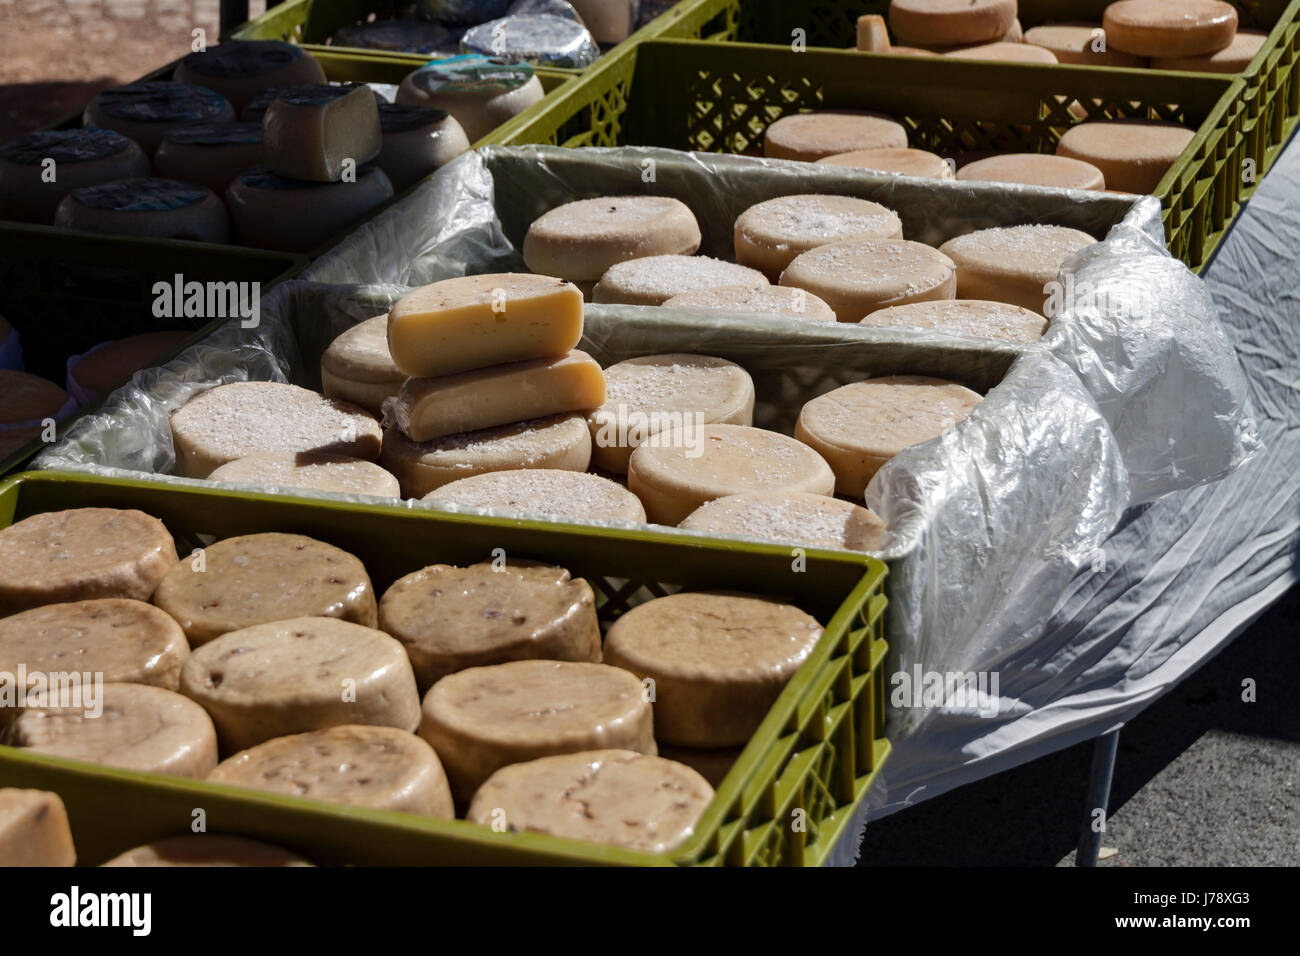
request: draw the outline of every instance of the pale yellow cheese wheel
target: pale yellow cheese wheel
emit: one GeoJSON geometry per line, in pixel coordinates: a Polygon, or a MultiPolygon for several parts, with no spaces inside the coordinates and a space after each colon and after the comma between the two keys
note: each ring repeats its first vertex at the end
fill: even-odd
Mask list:
{"type": "Polygon", "coordinates": [[[889,23],[894,39],[903,44],[922,47],[982,43],[1000,39],[1010,32],[1017,15],[1017,0],[891,0],[888,15],[889,23]]]}
{"type": "Polygon", "coordinates": [[[824,301],[802,289],[794,289],[778,286],[767,286],[755,288],[744,286],[728,286],[683,293],[665,302],[663,306],[758,315],[770,315],[790,319],[819,322],[836,322],[835,313],[824,301]]]}
{"type": "Polygon", "coordinates": [[[925,150],[909,148],[881,148],[854,151],[825,157],[817,160],[818,164],[850,167],[917,177],[947,179],[953,179],[952,167],[945,159],[934,153],[925,150]]]}
{"type": "Polygon", "coordinates": [[[950,300],[909,304],[876,311],[864,318],[860,324],[882,328],[905,328],[946,332],[954,334],[1029,344],[1041,339],[1049,324],[1042,314],[1009,303],[969,299],[950,300]]]}
{"type": "Polygon", "coordinates": [[[965,181],[1005,182],[1049,187],[1103,191],[1107,185],[1100,169],[1088,162],[1064,156],[1032,153],[1010,153],[990,157],[967,164],[958,171],[956,179],[965,181]]]}
{"type": "Polygon", "coordinates": [[[1100,23],[1067,22],[1038,25],[1024,32],[1024,43],[1048,50],[1063,64],[1139,68],[1146,65],[1147,58],[1113,48],[1106,41],[1105,31],[1100,23]]]}
{"type": "Polygon", "coordinates": [[[803,288],[825,300],[835,311],[840,322],[856,322],[872,311],[909,302],[954,298],[957,292],[956,274],[953,262],[941,251],[920,243],[902,240],[851,240],[821,246],[804,253],[792,261],[781,276],[781,285],[803,288]]]}
{"type": "Polygon", "coordinates": [[[1236,8],[1223,0],[1118,0],[1106,7],[1102,17],[1108,43],[1114,48],[1137,55],[1153,57],[1179,57],[1211,54],[1230,45],[1237,28],[1238,16],[1236,8]]]}
{"type": "Polygon", "coordinates": [[[1054,64],[1058,62],[1054,54],[1044,48],[1025,43],[997,41],[992,43],[980,44],[947,51],[944,55],[951,58],[1002,62],[1044,64],[1054,64]]]}
{"type": "Polygon", "coordinates": [[[575,201],[553,208],[532,223],[525,237],[522,253],[528,268],[536,273],[578,281],[597,281],[611,266],[626,260],[656,255],[694,255],[700,248],[701,234],[696,218],[687,205],[679,200],[661,196],[618,196],[575,201]]]}
{"type": "Polygon", "coordinates": [[[939,249],[956,264],[957,296],[967,299],[980,299],[1011,303],[1042,314],[1051,295],[1048,284],[1056,281],[1064,261],[1080,250],[1097,242],[1093,237],[1079,230],[1061,226],[1023,225],[980,230],[948,240],[939,249]]]}
{"type": "Polygon", "coordinates": [[[1243,72],[1258,53],[1268,38],[1268,33],[1254,30],[1238,30],[1230,44],[1221,50],[1208,55],[1155,58],[1150,62],[1153,69],[1225,73],[1233,74],[1243,72]]]}
{"type": "Polygon", "coordinates": [[[733,232],[736,259],[739,263],[761,271],[770,281],[777,281],[786,267],[801,253],[833,242],[868,239],[902,239],[902,222],[893,210],[868,200],[836,195],[790,195],[767,200],[749,208],[737,218],[733,232]]]}
{"type": "Polygon", "coordinates": [[[1089,162],[1102,172],[1108,189],[1125,193],[1146,194],[1153,192],[1164,175],[1192,141],[1195,132],[1176,123],[1138,120],[1084,122],[1066,131],[1057,145],[1056,154],[1089,162]]]}
{"type": "Polygon", "coordinates": [[[351,402],[376,415],[381,415],[383,401],[397,394],[408,376],[396,367],[389,350],[387,337],[388,317],[386,313],[361,322],[336,337],[322,354],[321,363],[322,391],[328,397],[351,402]]]}
{"type": "Polygon", "coordinates": [[[645,510],[637,496],[613,481],[594,474],[552,469],[526,469],[487,473],[450,482],[420,500],[430,503],[499,511],[522,516],[545,516],[572,521],[612,521],[645,522],[645,510]]]}
{"type": "Polygon", "coordinates": [[[797,492],[748,492],[717,498],[702,505],[679,524],[680,529],[707,534],[735,535],[801,546],[859,551],[874,551],[880,548],[885,526],[880,518],[863,506],[828,496],[797,492]]]}
{"type": "Polygon", "coordinates": [[[272,486],[277,487],[330,492],[348,495],[387,498],[398,498],[401,494],[398,478],[373,462],[344,456],[309,453],[262,453],[237,459],[220,466],[207,477],[209,481],[272,486]]]}
{"type": "Polygon", "coordinates": [[[594,303],[657,306],[680,294],[701,289],[740,285],[757,288],[769,284],[762,273],[744,266],[704,256],[658,255],[621,262],[607,270],[593,288],[591,299],[594,303]]]}
{"type": "Polygon", "coordinates": [[[154,365],[162,358],[177,349],[192,333],[185,331],[160,331],[131,336],[104,344],[85,355],[67,371],[69,379],[76,382],[84,392],[96,398],[102,397],[129,380],[135,372],[154,365]]]}
{"type": "Polygon", "coordinates": [[[900,123],[882,114],[857,110],[821,110],[784,116],[768,126],[764,140],[764,155],[769,158],[812,162],[825,156],[863,149],[888,147],[901,148],[907,145],[907,132],[900,123]]]}

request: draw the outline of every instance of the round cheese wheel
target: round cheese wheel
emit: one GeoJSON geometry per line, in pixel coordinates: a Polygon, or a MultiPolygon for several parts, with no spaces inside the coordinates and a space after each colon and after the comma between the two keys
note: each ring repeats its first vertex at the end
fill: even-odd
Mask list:
{"type": "Polygon", "coordinates": [[[385,400],[396,395],[408,376],[397,368],[392,359],[387,340],[388,317],[386,313],[359,323],[336,337],[327,348],[321,357],[321,372],[323,391],[326,396],[351,402],[377,415],[382,414],[382,405],[385,400]]]}
{"type": "Polygon", "coordinates": [[[604,521],[645,522],[646,513],[638,497],[619,484],[597,475],[565,470],[532,468],[481,474],[457,480],[442,486],[420,500],[441,506],[454,505],[459,507],[499,511],[517,515],[543,515],[566,521],[604,521]]]}
{"type": "Polygon", "coordinates": [[[46,605],[0,619],[0,671],[16,673],[21,663],[29,673],[55,673],[70,669],[98,674],[107,682],[149,684],[174,690],[178,685],[180,668],[190,651],[183,630],[170,616],[152,605],[133,599],[106,598],[46,605]]]}
{"type": "Polygon", "coordinates": [[[943,55],[952,58],[1004,62],[1046,64],[1054,64],[1058,62],[1054,54],[1042,47],[1019,42],[999,42],[975,45],[947,51],[943,55]]]}
{"type": "Polygon", "coordinates": [[[679,747],[659,742],[659,757],[687,766],[694,770],[714,788],[719,787],[743,752],[742,747],[726,748],[695,748],[679,747]]]}
{"type": "Polygon", "coordinates": [[[979,230],[947,241],[939,248],[956,266],[957,295],[965,299],[979,299],[1010,303],[1042,314],[1050,294],[1044,287],[1056,280],[1063,262],[1076,252],[1097,242],[1093,237],[1082,231],[1060,226],[1023,225],[979,230]]]}
{"type": "Polygon", "coordinates": [[[622,196],[575,201],[553,208],[532,223],[524,239],[523,256],[528,268],[536,273],[578,281],[598,280],[615,264],[632,259],[661,255],[694,255],[700,246],[701,232],[691,209],[677,199],[655,196],[622,196]]]}
{"type": "Polygon", "coordinates": [[[774,198],[750,207],[736,219],[733,234],[737,262],[763,272],[772,281],[777,281],[785,268],[801,253],[834,242],[855,239],[902,239],[902,221],[893,210],[871,201],[844,196],[820,195],[793,195],[774,198]]]}
{"type": "Polygon", "coordinates": [[[826,461],[810,447],[787,436],[757,428],[717,423],[698,429],[676,429],[661,436],[657,444],[643,444],[634,451],[629,462],[629,488],[642,500],[651,522],[675,526],[704,503],[731,494],[763,490],[831,495],[836,480],[826,461]]]}
{"type": "Polygon", "coordinates": [[[217,740],[212,721],[201,706],[177,692],[159,687],[133,683],[104,683],[92,707],[83,692],[82,700],[62,701],[62,691],[28,691],[27,704],[9,721],[3,743],[52,756],[74,759],[137,771],[203,779],[217,764],[217,740]]]}
{"type": "Polygon", "coordinates": [[[690,767],[662,758],[625,750],[600,750],[553,756],[507,766],[495,772],[474,795],[466,820],[515,832],[534,832],[654,853],[668,852],[686,841],[714,793],[707,780],[690,767]]]}
{"type": "Polygon", "coordinates": [[[140,511],[103,508],[82,508],[35,514],[0,530],[0,614],[12,614],[38,605],[113,597],[149,601],[158,584],[178,560],[173,539],[161,521],[140,511]]]}
{"type": "Polygon", "coordinates": [[[309,616],[331,617],[373,628],[378,619],[374,589],[362,563],[352,555],[332,545],[298,534],[259,533],[220,540],[174,565],[158,586],[153,602],[179,622],[192,646],[203,645],[227,633],[262,623],[309,616]]]}
{"type": "Polygon", "coordinates": [[[254,93],[268,87],[326,83],[324,71],[316,60],[300,47],[278,40],[227,40],[213,47],[186,55],[177,66],[174,77],[177,82],[205,87],[219,93],[238,111],[254,93]]]}
{"type": "Polygon", "coordinates": [[[1055,148],[1058,155],[1089,162],[1101,171],[1109,189],[1127,193],[1146,194],[1153,192],[1163,176],[1192,141],[1195,132],[1175,123],[1137,120],[1084,122],[1067,130],[1055,148]]]}
{"type": "Polygon", "coordinates": [[[210,88],[171,81],[142,81],[101,91],[84,110],[83,119],[84,126],[113,130],[134,141],[150,156],[156,151],[165,132],[176,127],[214,122],[232,122],[236,112],[224,97],[210,88]]]}
{"type": "Polygon", "coordinates": [[[297,386],[271,382],[240,382],[217,386],[193,397],[169,416],[179,473],[189,477],[204,478],[222,464],[260,452],[321,452],[374,460],[380,453],[381,433],[377,421],[364,410],[349,403],[325,397],[297,386]]]}
{"type": "Polygon", "coordinates": [[[1106,7],[1103,14],[1103,25],[1109,44],[1117,49],[1137,55],[1155,57],[1179,57],[1209,55],[1229,46],[1236,32],[1239,17],[1236,8],[1223,0],[1118,0],[1106,7]]]}
{"type": "Polygon", "coordinates": [[[378,105],[383,147],[375,161],[388,177],[396,191],[400,192],[412,186],[470,148],[469,139],[458,121],[446,111],[423,106],[382,103],[378,105]]]}
{"type": "Polygon", "coordinates": [[[641,681],[628,671],[598,663],[524,660],[463,670],[437,681],[423,700],[419,734],[433,746],[445,766],[456,802],[466,805],[479,787],[501,767],[552,755],[612,748],[655,754],[652,707],[641,681]]]}
{"type": "MultiPolygon", "coordinates": [[[[366,83],[352,82],[348,83],[327,83],[269,87],[258,91],[251,96],[240,112],[239,120],[261,125],[272,103],[280,99],[319,104],[349,95],[357,89],[369,87],[366,83]]],[[[371,88],[378,105],[386,101],[380,93],[371,88]]]]}
{"type": "Polygon", "coordinates": [[[1140,68],[1147,64],[1146,58],[1109,47],[1105,31],[1100,23],[1075,22],[1046,24],[1034,27],[1024,33],[1024,43],[1048,50],[1063,64],[1140,68]]]}
{"type": "Polygon", "coordinates": [[[700,289],[741,285],[753,288],[767,285],[768,281],[760,272],[743,266],[704,256],[670,255],[658,255],[619,262],[604,273],[593,289],[592,299],[595,303],[658,306],[679,294],[700,289]]]}
{"type": "Polygon", "coordinates": [[[816,161],[820,164],[852,167],[919,177],[945,179],[953,178],[952,166],[946,160],[934,153],[924,150],[908,148],[883,148],[860,150],[824,157],[816,161]]]}
{"type": "Polygon", "coordinates": [[[1221,50],[1207,55],[1194,56],[1158,57],[1150,61],[1153,69],[1204,72],[1229,73],[1233,74],[1245,71],[1267,40],[1268,34],[1262,31],[1248,30],[1238,30],[1229,45],[1221,50]]]}
{"type": "Polygon", "coordinates": [[[770,315],[813,322],[835,322],[835,312],[822,300],[804,290],[775,286],[752,287],[744,286],[727,286],[713,289],[698,290],[675,296],[665,302],[663,306],[758,315],[770,315]]]}
{"type": "Polygon", "coordinates": [[[848,384],[810,401],[801,410],[795,429],[795,436],[822,454],[835,472],[835,493],[861,500],[871,479],[883,464],[906,447],[932,439],[966,417],[982,399],[980,395],[954,382],[919,376],[892,376],[848,384]]]}
{"type": "Polygon", "coordinates": [[[128,380],[137,371],[154,365],[181,346],[193,334],[189,331],[175,330],[139,334],[103,344],[82,355],[69,359],[67,377],[68,389],[84,404],[90,404],[100,399],[128,380]]]}
{"type": "Polygon", "coordinates": [[[803,253],[791,262],[781,276],[781,285],[806,289],[826,301],[835,311],[840,322],[856,322],[874,310],[912,302],[954,298],[957,289],[954,263],[942,252],[920,243],[891,239],[846,240],[821,246],[803,253]]]}
{"type": "Polygon", "coordinates": [[[957,180],[1019,183],[1038,186],[1099,191],[1105,190],[1104,176],[1097,167],[1087,162],[1063,156],[1031,153],[1010,153],[981,159],[963,166],[958,172],[957,180]]]}
{"type": "Polygon", "coordinates": [[[54,225],[93,232],[161,239],[181,239],[214,243],[230,242],[230,220],[223,202],[209,188],[175,180],[156,178],[134,178],[82,187],[71,192],[61,200],[55,212],[54,225]]]}
{"type": "Polygon", "coordinates": [[[900,148],[908,146],[905,128],[890,117],[871,112],[850,110],[824,110],[786,115],[768,126],[764,140],[764,156],[771,158],[813,162],[826,156],[873,148],[900,148]]]}
{"type": "Polygon", "coordinates": [[[378,630],[331,617],[291,617],[232,631],[195,649],[181,670],[180,691],[200,704],[212,718],[224,753],[247,749],[273,738],[348,724],[387,726],[410,732],[418,725],[420,702],[412,671],[400,643],[378,630]]]}
{"type": "Polygon", "coordinates": [[[982,43],[998,40],[1008,34],[1017,15],[1017,0],[891,0],[888,12],[889,25],[894,38],[903,44],[924,47],[982,43]]]}
{"type": "Polygon", "coordinates": [[[752,425],[755,393],[752,377],[740,366],[722,358],[680,353],[635,357],[606,368],[606,403],[588,415],[592,445],[592,462],[596,468],[615,474],[627,474],[629,459],[635,448],[677,428],[695,428],[697,442],[702,436],[697,430],[709,424],[752,425]]]}
{"type": "Polygon", "coordinates": [[[18,137],[0,146],[0,218],[44,224],[51,224],[60,201],[72,191],[87,186],[150,175],[149,159],[137,143],[110,129],[79,129],[38,131],[18,137]]]}
{"type": "Polygon", "coordinates": [[[797,545],[857,551],[874,551],[880,548],[885,525],[873,512],[859,505],[831,497],[807,493],[775,492],[750,492],[717,498],[702,505],[680,523],[681,529],[707,534],[733,535],[797,545]]]}
{"type": "Polygon", "coordinates": [[[207,476],[209,481],[272,486],[276,487],[329,492],[347,495],[386,498],[401,498],[399,482],[395,476],[373,462],[344,456],[315,453],[268,452],[239,458],[218,467],[207,476]]]}
{"type": "Polygon", "coordinates": [[[593,64],[600,55],[599,46],[583,24],[571,18],[542,14],[538,15],[514,15],[482,23],[467,30],[461,38],[461,47],[469,52],[516,61],[527,61],[559,68],[581,69],[593,64]]]}
{"type": "Polygon", "coordinates": [[[605,661],[653,683],[656,737],[674,745],[711,748],[744,745],[752,737],[787,683],[814,648],[824,630],[814,617],[795,607],[772,599],[738,594],[701,592],[676,594],[648,601],[623,614],[608,630],[605,648],[605,661]]]}
{"type": "Polygon", "coordinates": [[[6,458],[41,435],[48,420],[60,421],[73,411],[72,401],[67,392],[48,380],[29,373],[7,369],[0,369],[0,459],[6,458]]]}
{"type": "Polygon", "coordinates": [[[104,867],[166,867],[170,866],[201,867],[304,867],[313,865],[294,853],[280,847],[241,837],[211,834],[198,834],[165,839],[129,850],[103,864],[104,867]]]}
{"type": "Polygon", "coordinates": [[[545,94],[541,82],[527,63],[509,63],[499,58],[477,57],[458,57],[448,61],[435,61],[407,75],[400,84],[396,99],[397,103],[433,107],[445,110],[458,120],[471,144],[483,138],[497,127],[543,99],[545,94]]]}
{"type": "Polygon", "coordinates": [[[445,772],[434,750],[419,737],[406,730],[387,726],[343,725],[269,740],[224,759],[208,776],[207,781],[305,798],[390,811],[399,811],[450,819],[455,813],[445,772]]]}
{"type": "Polygon", "coordinates": [[[1049,322],[1041,313],[1007,303],[983,300],[957,299],[917,303],[879,310],[861,319],[861,324],[881,328],[904,328],[939,331],[952,334],[1029,344],[1038,341],[1046,331],[1049,322]]]}
{"type": "Polygon", "coordinates": [[[220,196],[242,171],[265,161],[261,125],[256,122],[201,124],[170,130],[165,134],[154,156],[154,165],[160,176],[204,186],[220,196]]]}
{"type": "Polygon", "coordinates": [[[413,442],[395,425],[385,432],[381,463],[398,478],[405,498],[421,498],[452,482],[478,475],[522,469],[543,469],[585,472],[592,458],[591,438],[585,418],[579,414],[564,414],[454,435],[424,443],[413,442]]]}
{"type": "Polygon", "coordinates": [[[308,252],[326,242],[381,206],[394,195],[394,187],[382,169],[372,163],[357,167],[355,182],[310,182],[287,179],[262,166],[251,167],[235,178],[226,191],[226,200],[236,235],[244,245],[290,252],[308,252]]]}
{"type": "Polygon", "coordinates": [[[459,33],[440,22],[414,19],[394,19],[342,26],[333,33],[331,40],[332,46],[382,50],[389,52],[452,55],[459,53],[459,33]]]}
{"type": "Polygon", "coordinates": [[[386,591],[379,605],[380,628],[398,639],[405,648],[422,692],[449,674],[465,669],[526,659],[601,662],[601,635],[592,588],[584,579],[572,579],[566,569],[541,565],[502,565],[480,563],[464,568],[442,565],[433,565],[402,577],[386,591]]]}

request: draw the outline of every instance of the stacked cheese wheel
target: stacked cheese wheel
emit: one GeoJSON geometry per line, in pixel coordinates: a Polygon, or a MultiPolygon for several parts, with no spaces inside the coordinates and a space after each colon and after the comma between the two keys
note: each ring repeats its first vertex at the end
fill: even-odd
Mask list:
{"type": "MultiPolygon", "coordinates": [[[[366,567],[355,556],[321,540],[273,531],[228,538],[181,557],[163,523],[140,511],[86,508],[36,514],[0,531],[0,670],[28,675],[20,700],[0,726],[0,742],[46,754],[318,800],[446,818],[459,814],[497,830],[536,831],[652,851],[668,851],[686,840],[719,779],[823,634],[818,620],[792,604],[736,593],[686,592],[642,603],[602,634],[593,589],[563,569],[531,561],[425,566],[400,577],[378,599],[366,567]],[[44,674],[67,670],[68,660],[105,680],[75,697],[50,694],[44,674]],[[674,761],[657,756],[660,744],[672,749],[674,761]]],[[[71,863],[75,854],[60,800],[47,793],[0,790],[0,863],[71,863]]],[[[250,842],[184,839],[128,850],[114,865],[301,865],[292,853],[250,842]]]]}

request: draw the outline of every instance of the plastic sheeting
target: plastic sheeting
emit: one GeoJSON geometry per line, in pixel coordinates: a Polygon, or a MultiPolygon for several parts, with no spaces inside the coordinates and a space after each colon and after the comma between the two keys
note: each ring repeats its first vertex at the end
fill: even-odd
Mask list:
{"type": "MultiPolygon", "coordinates": [[[[1146,572],[1144,542],[1132,538],[1132,552],[1111,552],[1133,523],[1112,534],[1126,510],[1232,474],[1260,448],[1246,382],[1203,286],[1161,248],[1156,201],[974,183],[925,181],[761,160],[645,149],[572,151],[533,147],[484,150],[459,158],[403,201],[366,223],[305,275],[318,281],[382,286],[327,292],[331,305],[294,310],[295,300],[323,294],[309,283],[280,287],[263,302],[263,325],[251,334],[230,324],[162,369],[143,373],[38,460],[39,467],[166,471],[172,460],[165,413],[203,386],[248,377],[314,383],[313,359],[339,329],[378,312],[399,289],[456,274],[521,268],[516,249],[530,220],[555,204],[592,195],[649,192],[682,197],[701,219],[704,253],[730,258],[731,223],[743,208],[775,195],[819,191],[874,198],[900,211],[906,235],[932,243],[978,228],[1035,221],[1072,225],[1108,239],[1069,262],[1062,284],[1065,306],[1041,347],[1026,349],[971,416],[938,439],[910,448],[882,469],[868,490],[868,501],[889,523],[891,673],[996,673],[1000,686],[972,708],[967,701],[896,708],[888,731],[896,748],[863,812],[884,813],[977,776],[999,758],[1068,745],[1081,721],[1061,704],[1087,686],[1116,698],[1087,712],[1093,722],[1132,704],[1117,683],[1146,667],[1153,642],[1130,644],[1121,638],[1151,606],[1126,604],[1105,583],[1146,572]],[[1079,634],[1106,617],[1112,625],[1096,647],[1079,634]],[[1103,650],[1116,654],[1106,670],[1094,672],[1103,650]]],[[[840,383],[825,368],[862,377],[911,360],[947,361],[980,348],[976,342],[854,327],[823,330],[765,319],[771,340],[749,344],[749,361],[822,368],[820,379],[783,373],[761,392],[760,423],[783,427],[806,399],[840,383]]],[[[593,308],[586,341],[606,359],[667,350],[703,316],[593,308]]],[[[714,317],[708,331],[684,339],[692,351],[724,351],[730,337],[760,332],[714,317]]]]}

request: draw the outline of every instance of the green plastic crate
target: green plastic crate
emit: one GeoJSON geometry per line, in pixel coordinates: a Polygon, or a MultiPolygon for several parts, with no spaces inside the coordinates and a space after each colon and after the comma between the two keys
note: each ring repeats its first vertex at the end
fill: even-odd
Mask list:
{"type": "Polygon", "coordinates": [[[1242,196],[1241,170],[1245,152],[1243,80],[1214,75],[1068,66],[1048,66],[869,55],[812,48],[802,52],[770,45],[655,39],[608,58],[575,83],[558,90],[541,111],[509,121],[484,140],[504,144],[547,143],[566,146],[650,145],[715,152],[759,153],[765,128],[781,116],[809,109],[844,107],[875,109],[897,118],[908,129],[910,144],[948,156],[984,150],[1052,152],[1063,131],[1085,119],[1156,118],[1180,122],[1197,132],[1185,152],[1156,187],[1171,252],[1196,270],[1203,268],[1237,211],[1242,196]],[[1071,103],[1083,106],[1083,120],[1071,113],[1071,103]]]}
{"type": "Polygon", "coordinates": [[[401,575],[434,562],[466,563],[486,559],[494,548],[563,565],[592,584],[604,624],[646,599],[682,589],[720,588],[784,596],[827,624],[823,638],[790,682],[720,787],[688,842],[674,852],[656,855],[534,834],[497,833],[475,824],[343,806],[158,775],[130,772],[0,747],[0,785],[58,791],[67,806],[81,862],[94,864],[150,839],[190,832],[194,808],[204,809],[208,832],[231,832],[285,845],[318,862],[360,864],[449,864],[816,865],[830,853],[890,750],[883,731],[885,715],[883,563],[868,557],[809,550],[804,570],[797,570],[786,547],[704,542],[642,532],[579,529],[537,522],[493,519],[107,480],[45,472],[19,475],[0,483],[0,527],[43,511],[92,506],[142,509],[165,521],[184,552],[207,539],[272,530],[305,534],[334,543],[363,559],[379,593],[401,575]]]}

